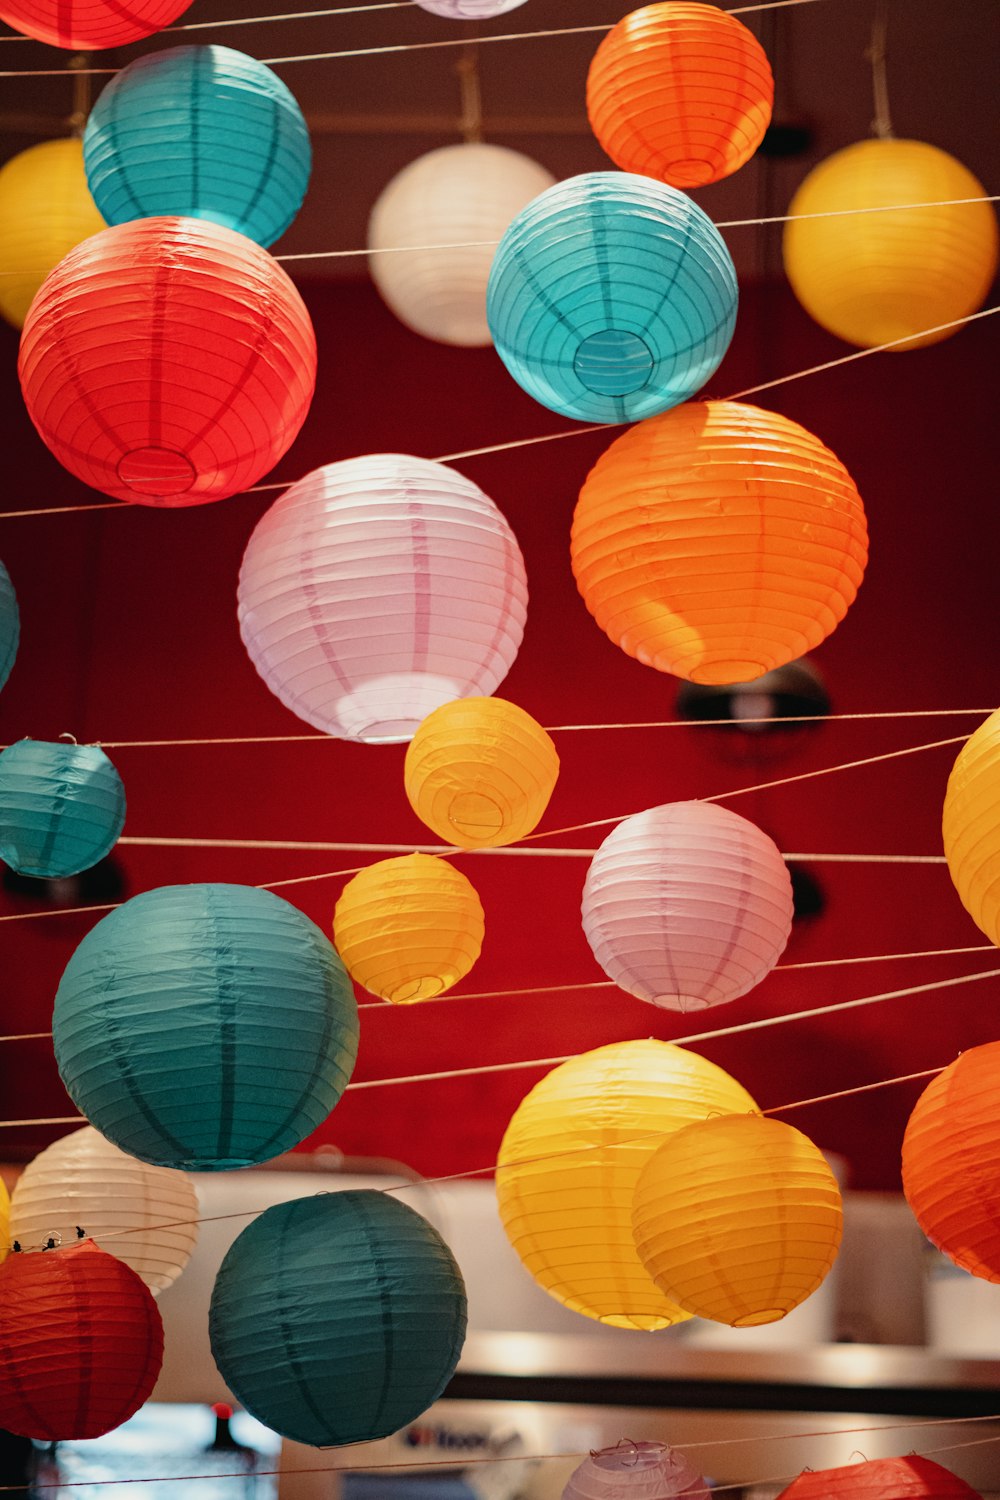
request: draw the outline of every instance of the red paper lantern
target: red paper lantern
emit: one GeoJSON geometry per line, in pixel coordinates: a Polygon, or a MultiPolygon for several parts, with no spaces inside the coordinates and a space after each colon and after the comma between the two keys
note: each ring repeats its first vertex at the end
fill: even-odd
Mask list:
{"type": "Polygon", "coordinates": [[[979,1492],[939,1464],[921,1456],[911,1455],[874,1460],[815,1472],[805,1472],[780,1494],[777,1500],[984,1500],[979,1492]]]}
{"type": "Polygon", "coordinates": [[[11,1254],[0,1269],[0,1428],[42,1441],[99,1437],[132,1416],[148,1398],[159,1374],[163,1352],[163,1324],[151,1293],[135,1271],[87,1240],[59,1250],[11,1254]]]}
{"type": "Polygon", "coordinates": [[[170,24],[188,8],[192,0],[94,0],[5,0],[0,7],[0,19],[19,32],[58,47],[83,51],[116,47],[144,38],[170,24]]]}
{"type": "Polygon", "coordinates": [[[316,345],[309,314],[287,274],[265,250],[244,236],[205,220],[153,217],[111,227],[75,246],[46,279],[32,303],[22,333],[19,372],[27,409],[44,442],[72,474],[117,499],[162,506],[187,506],[225,498],[256,483],[288,449],[306,417],[315,385],[316,345]]]}

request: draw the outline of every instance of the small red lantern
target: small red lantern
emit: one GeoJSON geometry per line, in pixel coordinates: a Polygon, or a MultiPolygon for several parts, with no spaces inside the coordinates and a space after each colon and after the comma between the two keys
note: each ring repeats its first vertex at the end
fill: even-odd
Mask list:
{"type": "Polygon", "coordinates": [[[88,1240],[61,1249],[9,1255],[0,1270],[0,1427],[17,1434],[46,1441],[91,1438],[104,1434],[132,1416],[148,1398],[158,1377],[163,1355],[163,1324],[152,1295],[136,1272],[88,1240]]]}
{"type": "Polygon", "coordinates": [[[116,0],[4,0],[0,7],[0,19],[23,34],[52,45],[73,50],[86,51],[117,47],[144,38],[170,24],[188,8],[192,0],[116,0]]]}
{"type": "Polygon", "coordinates": [[[917,1455],[874,1460],[815,1472],[805,1472],[780,1494],[777,1500],[983,1500],[982,1496],[962,1479],[933,1461],[917,1455]]]}

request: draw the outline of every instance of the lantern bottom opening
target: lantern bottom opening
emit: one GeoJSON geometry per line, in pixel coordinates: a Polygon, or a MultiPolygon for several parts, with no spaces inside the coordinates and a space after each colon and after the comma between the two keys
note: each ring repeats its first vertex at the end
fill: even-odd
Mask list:
{"type": "Polygon", "coordinates": [[[782,663],[730,659],[703,663],[683,674],[691,681],[701,685],[722,686],[734,683],[753,681],[782,663]]]}
{"type": "Polygon", "coordinates": [[[604,396],[622,396],[639,391],[646,386],[655,368],[654,357],[643,339],[631,332],[609,329],[604,329],[584,339],[578,347],[574,359],[574,372],[587,390],[604,396]]]}
{"type": "Polygon", "coordinates": [[[394,1004],[411,1004],[436,997],[450,987],[450,983],[437,976],[410,979],[386,994],[385,998],[394,1004]]]}
{"type": "Polygon", "coordinates": [[[787,1314],[787,1308],[756,1311],[731,1320],[720,1320],[735,1328],[749,1328],[776,1322],[784,1318],[787,1314]]]}
{"type": "Polygon", "coordinates": [[[153,499],[183,495],[189,491],[197,478],[196,470],[186,455],[178,451],[156,446],[148,446],[129,451],[119,459],[116,471],[121,482],[138,496],[153,499]]]}
{"type": "Polygon", "coordinates": [[[505,820],[504,810],[494,799],[480,792],[459,793],[451,800],[448,810],[448,821],[458,834],[471,840],[480,841],[493,837],[503,829],[505,820]]]}

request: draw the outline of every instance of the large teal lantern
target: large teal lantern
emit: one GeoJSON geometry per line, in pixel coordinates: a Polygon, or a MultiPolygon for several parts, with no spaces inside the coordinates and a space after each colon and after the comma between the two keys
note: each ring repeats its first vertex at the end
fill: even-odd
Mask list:
{"type": "Polygon", "coordinates": [[[488,283],[487,318],[496,349],[515,380],[538,401],[563,415],[587,421],[624,422],[648,417],[688,400],[712,376],[726,352],[735,327],[738,294],[734,266],[720,234],[706,214],[679,190],[646,177],[620,172],[596,172],[570,178],[541,193],[511,222],[496,251],[488,283]]]}
{"type": "Polygon", "coordinates": [[[0,752],[0,858],[19,874],[51,878],[68,877],[93,866],[110,852],[122,831],[126,810],[125,790],[117,769],[99,746],[25,739],[0,752]]]}
{"type": "Polygon", "coordinates": [[[284,1203],[268,1209],[241,1233],[222,1262],[212,1295],[209,1326],[213,1356],[229,1388],[250,1413],[282,1435],[317,1447],[382,1439],[416,1418],[440,1396],[457,1364],[465,1336],[467,1313],[464,1283],[450,1250],[435,1229],[413,1209],[386,1193],[370,1190],[347,1190],[284,1203]]]}
{"type": "Polygon", "coordinates": [[[84,137],[84,160],[91,194],[109,225],[149,216],[181,216],[210,219],[268,246],[286,230],[300,208],[310,176],[312,147],[301,110],[289,89],[268,67],[244,53],[216,44],[177,47],[141,56],[120,71],[102,92],[89,118],[84,137]]]}
{"type": "Polygon", "coordinates": [[[164,886],[133,898],[101,920],[79,944],[62,977],[55,1000],[53,1027],[56,1060],[67,1091],[90,1123],[126,1152],[154,1164],[196,1170],[218,1170],[258,1164],[293,1147],[322,1122],[340,1098],[355,1063],[358,1043],[358,1014],[351,983],[330,941],[302,912],[272,893],[238,884],[164,886]]]}
{"type": "Polygon", "coordinates": [[[16,655],[19,642],[20,628],[19,611],[15,592],[9,575],[5,567],[0,562],[0,690],[4,686],[10,674],[16,655]]]}

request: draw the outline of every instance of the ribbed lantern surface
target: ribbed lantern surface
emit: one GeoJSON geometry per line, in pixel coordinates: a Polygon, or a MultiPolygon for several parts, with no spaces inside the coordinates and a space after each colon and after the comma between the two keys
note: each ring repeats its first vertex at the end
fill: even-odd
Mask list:
{"type": "Polygon", "coordinates": [[[54,46],[80,51],[98,50],[122,46],[157,32],[177,19],[190,6],[191,0],[3,0],[0,4],[0,20],[24,34],[54,46]]]}
{"type": "Polygon", "coordinates": [[[622,1440],[615,1446],[592,1452],[572,1474],[562,1494],[561,1500],[670,1500],[674,1497],[683,1497],[687,1500],[709,1500],[709,1492],[703,1478],[682,1453],[659,1442],[622,1440]]]}
{"type": "Polygon", "coordinates": [[[524,4],[526,0],[416,0],[417,4],[423,9],[436,15],[459,20],[478,20],[489,19],[515,9],[524,4]]]}
{"type": "Polygon", "coordinates": [[[980,725],[959,752],[948,780],[943,812],[943,843],[951,879],[963,904],[977,925],[993,943],[1000,945],[1000,709],[980,725]]]}
{"type": "Polygon", "coordinates": [[[10,576],[2,562],[0,562],[0,690],[4,687],[12,669],[16,658],[20,635],[20,617],[16,595],[10,576]]]}
{"type": "Polygon", "coordinates": [[[56,1058],[65,1087],[88,1120],[123,1150],[158,1165],[214,1171],[259,1163],[293,1147],[323,1121],[340,1098],[353,1068],[358,1044],[357,1007],[348,977],[330,942],[303,913],[269,892],[235,884],[166,886],[136,896],[101,920],[79,944],[63,975],[56,995],[53,1025],[56,1058]]]}
{"type": "Polygon", "coordinates": [[[111,225],[156,215],[177,215],[212,220],[267,246],[279,237],[296,216],[305,194],[311,168],[311,146],[303,114],[289,88],[266,65],[240,51],[216,44],[175,47],[138,57],[117,73],[101,92],[86,124],[84,152],[88,181],[98,207],[111,225]]]}
{"type": "Polygon", "coordinates": [[[304,303],[280,264],[247,237],[205,220],[160,217],[113,226],[77,245],[47,278],[31,306],[22,335],[18,373],[29,414],[44,442],[73,475],[115,498],[153,505],[184,506],[221,499],[254,484],[279,460],[297,436],[312,399],[316,366],[315,336],[304,303]]]}
{"type": "Polygon", "coordinates": [[[950,200],[986,197],[982,184],[955,158],[926,142],[888,138],[860,141],[823,160],[806,178],[791,201],[783,248],[785,269],[797,298],[818,323],[848,342],[866,347],[906,338],[897,348],[911,349],[939,341],[958,330],[922,333],[975,312],[985,300],[997,268],[998,236],[996,216],[991,202],[957,203],[950,200]],[[858,212],[887,205],[942,205],[889,212],[858,212]]]}
{"type": "Polygon", "coordinates": [[[960,1478],[933,1460],[917,1455],[868,1460],[836,1468],[804,1472],[778,1496],[778,1500],[983,1500],[981,1494],[960,1478]]]}
{"type": "Polygon", "coordinates": [[[50,1236],[70,1245],[79,1226],[96,1243],[130,1267],[156,1295],[175,1281],[186,1265],[197,1241],[199,1212],[197,1192],[186,1174],[150,1165],[124,1153],[92,1127],[86,1125],[50,1145],[30,1162],[16,1182],[11,1201],[10,1235],[26,1250],[43,1247],[50,1236]]]}
{"type": "Polygon", "coordinates": [[[689,1316],[662,1294],[639,1260],[632,1231],[631,1208],[639,1172],[664,1138],[687,1124],[715,1113],[745,1112],[757,1108],[749,1094],[729,1074],[701,1057],[671,1044],[652,1039],[613,1044],[587,1052],[555,1068],[526,1095],[510,1120],[497,1157],[496,1190],[501,1219],[512,1246],[540,1286],[570,1309],[614,1326],[643,1329],[664,1328],[689,1316]]]}
{"type": "Polygon", "coordinates": [[[374,283],[387,305],[404,324],[427,338],[459,346],[485,346],[492,342],[486,316],[486,289],[496,244],[517,212],[555,181],[551,173],[523,154],[498,145],[468,142],[438,148],[409,163],[387,184],[373,206],[368,227],[369,267],[374,283]],[[418,247],[401,253],[405,246],[418,247]]]}
{"type": "Polygon", "coordinates": [[[47,275],[77,243],[107,227],[89,192],[84,169],[81,141],[75,138],[42,142],[14,156],[0,168],[0,312],[13,325],[21,328],[33,299],[47,275]]]}
{"type": "Polygon", "coordinates": [[[632,428],[608,448],[586,478],[574,515],[571,537],[572,569],[586,606],[612,641],[644,664],[698,683],[719,684],[751,680],[806,653],[833,632],[857,594],[867,559],[867,526],[858,489],[840,460],[812,434],[783,416],[734,401],[691,403],[632,428]]]}
{"type": "Polygon", "coordinates": [[[582,908],[584,930],[598,963],[610,979],[635,997],[669,1009],[685,1011],[726,1003],[748,992],[768,974],[782,953],[791,929],[793,906],[791,882],[783,858],[772,840],[748,820],[715,804],[691,801],[667,804],[626,818],[611,831],[591,861],[585,881],[582,908]]]}
{"type": "Polygon", "coordinates": [[[498,354],[518,384],[543,405],[574,419],[616,423],[646,418],[688,399],[710,378],[721,362],[734,332],[738,293],[732,259],[711,219],[681,191],[639,175],[599,171],[571,178],[542,193],[513,220],[497,248],[487,290],[487,317],[498,354]]]}
{"type": "Polygon", "coordinates": [[[438,1398],[457,1365],[466,1331],[466,1294],[459,1267],[438,1232],[412,1208],[384,1192],[353,1189],[284,1203],[268,1209],[243,1231],[225,1257],[212,1294],[209,1324],[213,1355],[226,1383],[249,1412],[283,1436],[318,1447],[384,1438],[418,1416],[438,1398]]]}
{"type": "Polygon", "coordinates": [[[263,516],[250,538],[240,572],[238,596],[240,631],[252,661],[271,691],[301,719],[336,737],[374,742],[407,741],[430,711],[457,697],[492,693],[511,667],[522,639],[527,605],[525,565],[514,534],[496,505],[472,482],[443,464],[391,453],[344,461],[318,468],[289,489],[263,516]]]}
{"type": "Polygon", "coordinates": [[[981,1279],[1000,1283],[1000,1041],[972,1048],[963,1053],[927,1085],[909,1117],[902,1148],[902,1177],[904,1194],[924,1234],[956,1264],[981,1279]]]}
{"type": "Polygon", "coordinates": [[[559,758],[551,738],[533,717],[513,703],[494,697],[475,697],[452,701],[433,711],[420,725],[407,748],[403,782],[411,806],[419,818],[444,840],[468,849],[510,845],[533,831],[545,810],[559,774],[559,758]]]}
{"type": "Polygon", "coordinates": [[[93,866],[110,853],[121,833],[126,815],[126,793],[117,769],[99,746],[26,740],[16,742],[0,753],[0,858],[19,874],[50,878],[68,877],[93,866]]]}
{"type": "Polygon", "coordinates": [[[713,5],[665,0],[629,12],[611,29],[594,54],[587,78],[587,107],[591,125],[600,144],[619,167],[687,189],[715,182],[741,168],[756,151],[770,122],[774,84],[766,54],[752,32],[735,17],[713,5]]]}

